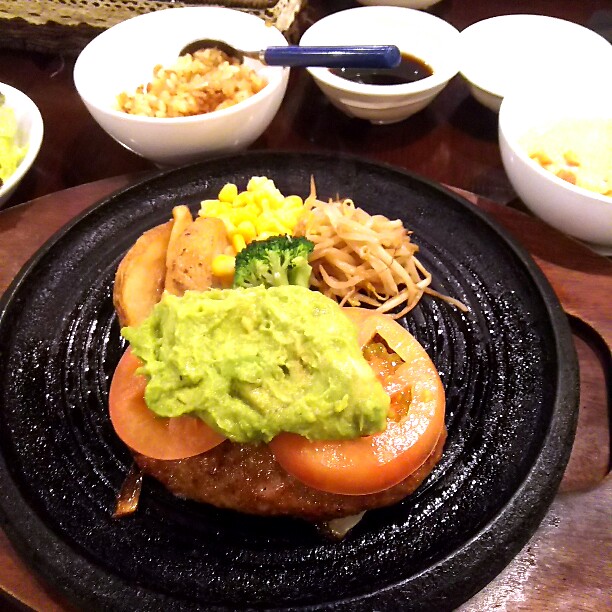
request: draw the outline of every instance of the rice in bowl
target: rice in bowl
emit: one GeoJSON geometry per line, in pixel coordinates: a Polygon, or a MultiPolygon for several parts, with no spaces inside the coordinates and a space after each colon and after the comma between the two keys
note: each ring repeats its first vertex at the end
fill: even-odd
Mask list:
{"type": "Polygon", "coordinates": [[[227,108],[247,99],[260,91],[267,85],[267,81],[251,67],[215,48],[211,48],[180,56],[171,67],[154,66],[152,81],[145,85],[139,85],[134,93],[122,92],[117,97],[118,110],[129,114],[149,117],[166,118],[186,117],[208,113],[227,108]]]}

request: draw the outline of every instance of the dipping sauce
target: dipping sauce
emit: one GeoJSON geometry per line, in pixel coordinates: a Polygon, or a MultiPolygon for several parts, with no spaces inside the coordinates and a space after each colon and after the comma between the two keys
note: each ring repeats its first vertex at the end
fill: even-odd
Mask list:
{"type": "Polygon", "coordinates": [[[329,70],[335,75],[348,80],[362,84],[377,85],[398,85],[416,82],[425,79],[433,74],[433,69],[421,59],[406,53],[401,53],[401,63],[396,67],[389,69],[334,68],[329,70]]]}

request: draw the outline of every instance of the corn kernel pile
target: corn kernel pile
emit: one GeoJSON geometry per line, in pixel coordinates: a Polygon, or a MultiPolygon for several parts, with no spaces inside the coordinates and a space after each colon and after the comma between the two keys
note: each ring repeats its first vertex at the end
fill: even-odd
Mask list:
{"type": "Polygon", "coordinates": [[[213,273],[217,276],[228,276],[234,273],[234,256],[254,240],[262,240],[275,235],[293,235],[298,221],[304,210],[304,203],[301,197],[296,195],[283,196],[272,180],[262,176],[250,178],[245,191],[240,192],[234,183],[227,183],[220,191],[216,200],[202,200],[199,216],[220,218],[224,223],[233,248],[233,254],[227,253],[216,256],[212,263],[213,273]]]}

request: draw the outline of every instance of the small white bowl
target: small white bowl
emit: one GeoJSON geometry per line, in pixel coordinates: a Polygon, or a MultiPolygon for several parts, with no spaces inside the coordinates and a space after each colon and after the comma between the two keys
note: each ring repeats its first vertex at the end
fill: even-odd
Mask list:
{"type": "MultiPolygon", "coordinates": [[[[612,122],[612,85],[608,83],[596,86],[586,85],[575,87],[568,85],[551,89],[514,91],[504,98],[499,115],[499,143],[503,164],[509,179],[519,197],[533,213],[555,228],[587,243],[596,251],[603,254],[612,254],[612,198],[574,185],[560,178],[530,158],[521,140],[533,130],[542,130],[568,120],[594,120],[612,122]]],[[[612,155],[612,142],[609,149],[612,155]]]]}
{"type": "Polygon", "coordinates": [[[12,195],[19,184],[33,164],[40,150],[43,138],[44,130],[43,120],[38,108],[32,100],[21,91],[4,83],[0,83],[0,91],[5,97],[5,105],[14,111],[18,126],[16,141],[17,146],[28,146],[26,153],[14,172],[4,183],[0,188],[0,207],[4,206],[12,195]]]}
{"type": "Polygon", "coordinates": [[[184,45],[195,40],[208,38],[222,40],[240,49],[257,50],[270,46],[282,46],[288,44],[282,33],[254,15],[231,9],[212,7],[182,7],[161,10],[140,15],[115,25],[99,35],[86,46],[77,59],[74,70],[74,82],[78,92],[92,116],[111,137],[131,151],[160,165],[181,165],[216,155],[234,152],[248,147],[264,132],[276,114],[286,91],[289,68],[265,66],[254,60],[245,60],[269,82],[260,92],[229,108],[195,116],[175,118],[156,118],[131,115],[117,109],[116,98],[120,92],[131,91],[152,79],[154,65],[172,66],[184,45]]]}
{"type": "Polygon", "coordinates": [[[370,6],[377,6],[375,5],[384,6],[396,6],[415,9],[424,9],[437,4],[441,0],[358,0],[359,4],[370,6]]]}
{"type": "Polygon", "coordinates": [[[310,73],[319,87],[333,105],[350,116],[368,120],[374,124],[387,124],[401,121],[425,108],[458,72],[460,66],[459,49],[459,32],[445,21],[431,14],[412,9],[389,6],[370,6],[344,10],[332,14],[318,21],[305,31],[300,41],[300,45],[370,45],[389,44],[398,46],[401,52],[418,58],[433,68],[433,74],[417,82],[395,85],[373,85],[354,82],[336,75],[326,68],[308,68],[310,73]]]}
{"type": "Polygon", "coordinates": [[[498,113],[503,97],[515,87],[540,86],[546,82],[554,83],[576,79],[591,79],[596,83],[610,76],[612,68],[612,45],[604,38],[592,30],[572,22],[552,17],[532,14],[514,14],[495,17],[479,21],[461,32],[462,58],[461,73],[470,85],[472,95],[481,103],[493,111],[498,113]],[[607,64],[607,73],[603,68],[607,64]]]}

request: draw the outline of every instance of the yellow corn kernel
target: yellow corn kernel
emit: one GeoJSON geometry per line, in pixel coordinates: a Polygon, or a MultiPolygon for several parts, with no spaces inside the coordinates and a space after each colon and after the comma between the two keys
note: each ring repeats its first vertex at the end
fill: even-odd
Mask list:
{"type": "Polygon", "coordinates": [[[244,206],[240,208],[234,209],[234,221],[237,226],[244,221],[249,221],[253,222],[259,215],[261,211],[259,207],[256,204],[252,203],[244,206]]]}
{"type": "Polygon", "coordinates": [[[261,186],[271,180],[266,177],[260,176],[254,176],[250,178],[247,184],[247,191],[255,191],[261,186]]]}
{"type": "Polygon", "coordinates": [[[212,261],[211,268],[214,275],[218,277],[226,277],[234,274],[235,266],[235,256],[224,254],[217,254],[212,261]]]}
{"type": "Polygon", "coordinates": [[[284,206],[292,209],[303,208],[303,201],[301,197],[297,195],[291,195],[284,198],[284,206]]]}
{"type": "Polygon", "coordinates": [[[530,153],[530,157],[541,165],[546,166],[551,164],[553,160],[550,157],[545,151],[541,150],[537,150],[530,153]]]}
{"type": "Polygon", "coordinates": [[[216,217],[222,220],[225,226],[227,232],[230,237],[235,231],[235,227],[232,221],[229,216],[230,215],[224,214],[217,214],[216,217]]]}
{"type": "Polygon", "coordinates": [[[268,195],[264,193],[256,193],[256,201],[259,205],[262,213],[266,212],[272,209],[272,202],[268,195]]]}
{"type": "Polygon", "coordinates": [[[219,191],[219,200],[204,200],[201,204],[200,216],[212,216],[222,219],[232,243],[231,249],[235,247],[237,252],[246,245],[256,239],[263,239],[275,235],[293,234],[297,223],[304,212],[304,204],[301,196],[293,195],[285,197],[271,180],[264,176],[255,176],[249,180],[245,191],[239,192],[236,184],[228,183],[219,191]],[[235,235],[243,238],[236,238],[236,246],[233,242],[235,235]]]}
{"type": "Polygon", "coordinates": [[[238,195],[238,189],[236,185],[232,183],[228,183],[223,186],[218,195],[218,199],[223,202],[232,203],[238,195]]]}
{"type": "Polygon", "coordinates": [[[250,220],[245,220],[240,222],[237,226],[237,230],[244,238],[247,244],[254,240],[257,235],[257,232],[254,223],[250,220]]]}
{"type": "Polygon", "coordinates": [[[274,189],[270,190],[267,194],[268,199],[270,208],[276,209],[283,208],[285,199],[279,190],[274,187],[274,189]]]}
{"type": "Polygon", "coordinates": [[[266,213],[262,213],[258,218],[255,223],[258,235],[261,236],[261,234],[265,232],[272,233],[277,233],[282,232],[284,228],[277,223],[275,219],[266,213]]]}
{"type": "Polygon", "coordinates": [[[567,165],[572,166],[580,166],[580,162],[578,156],[576,152],[572,150],[568,150],[563,153],[564,159],[567,165]]]}
{"type": "Polygon", "coordinates": [[[246,245],[245,238],[239,233],[235,233],[233,237],[232,238],[232,243],[236,252],[237,253],[238,253],[246,247],[246,245]]]}
{"type": "Polygon", "coordinates": [[[201,202],[199,216],[215,216],[223,208],[222,203],[218,200],[205,200],[201,202]]]}
{"type": "Polygon", "coordinates": [[[568,170],[562,168],[556,172],[556,176],[563,180],[575,185],[577,180],[577,179],[576,175],[572,172],[568,170]]]}
{"type": "Polygon", "coordinates": [[[298,216],[295,211],[286,209],[282,209],[276,212],[277,222],[283,225],[291,233],[297,222],[298,216]]]}
{"type": "Polygon", "coordinates": [[[233,207],[239,207],[248,205],[253,203],[254,199],[253,194],[247,191],[242,192],[237,194],[237,195],[233,202],[233,207]]]}

